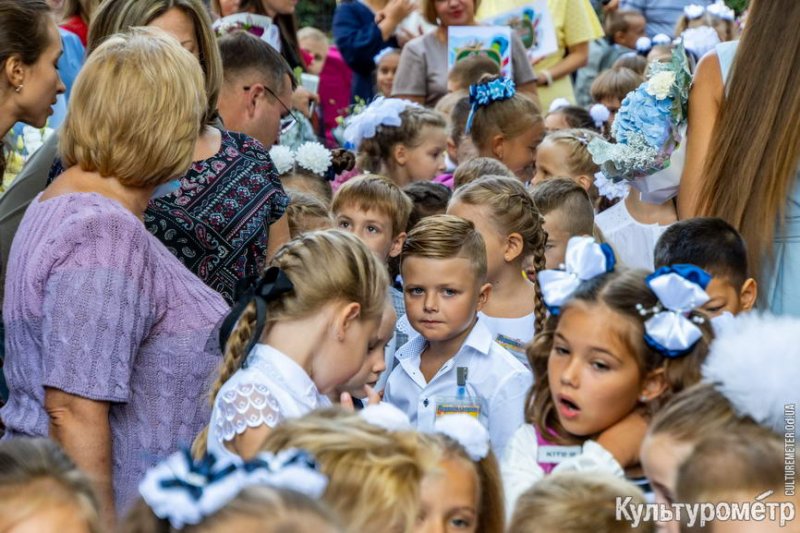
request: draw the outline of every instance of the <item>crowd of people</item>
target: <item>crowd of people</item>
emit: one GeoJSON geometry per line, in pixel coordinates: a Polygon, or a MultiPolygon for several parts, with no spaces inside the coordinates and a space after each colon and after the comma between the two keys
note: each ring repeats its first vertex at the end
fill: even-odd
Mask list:
{"type": "Polygon", "coordinates": [[[545,0],[556,51],[536,58],[512,32],[509,78],[491,55],[477,53],[450,64],[447,32],[534,2],[507,0],[340,0],[331,19],[332,34],[299,25],[294,0],[0,0],[0,299],[0,532],[459,532],[800,531],[795,488],[800,365],[800,5],[796,0],[751,0],[731,7],[721,0],[545,0]]]}

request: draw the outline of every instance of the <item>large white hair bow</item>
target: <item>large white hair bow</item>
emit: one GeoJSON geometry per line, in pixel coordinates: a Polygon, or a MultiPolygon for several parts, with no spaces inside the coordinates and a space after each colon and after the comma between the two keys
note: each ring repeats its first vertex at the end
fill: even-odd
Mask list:
{"type": "Polygon", "coordinates": [[[266,486],[289,489],[303,493],[313,498],[319,498],[327,486],[327,478],[318,471],[312,457],[305,451],[290,449],[276,454],[262,453],[250,462],[219,461],[211,454],[198,461],[194,461],[188,451],[177,452],[147,472],[139,487],[140,494],[157,517],[168,520],[173,528],[180,529],[187,525],[194,525],[217,512],[231,501],[244,489],[251,486],[266,486]]]}
{"type": "Polygon", "coordinates": [[[703,5],[693,4],[689,4],[684,7],[683,10],[685,17],[689,20],[693,20],[697,19],[701,17],[705,14],[706,9],[703,5]]]}
{"type": "Polygon", "coordinates": [[[476,418],[467,414],[449,414],[437,418],[434,424],[434,428],[435,432],[440,433],[449,437],[457,442],[462,446],[473,461],[479,461],[483,459],[488,455],[490,448],[490,436],[487,430],[476,418]]]}
{"type": "Polygon", "coordinates": [[[702,337],[702,332],[695,322],[687,318],[690,313],[708,302],[709,297],[705,290],[711,278],[704,270],[692,265],[675,265],[661,268],[646,278],[647,284],[659,300],[659,304],[654,309],[646,309],[640,304],[638,308],[643,317],[651,312],[655,314],[645,322],[645,341],[654,349],[666,357],[679,357],[688,353],[702,337]]]}
{"type": "Polygon", "coordinates": [[[401,113],[410,107],[419,107],[418,104],[405,100],[392,98],[378,97],[360,113],[350,119],[344,131],[344,140],[348,148],[357,149],[363,140],[371,138],[376,135],[378,127],[383,126],[398,127],[402,124],[401,113]]]}
{"type": "Polygon", "coordinates": [[[359,413],[362,419],[371,424],[382,428],[388,431],[410,431],[414,429],[407,414],[391,404],[384,402],[364,407],[359,413]]]}
{"type": "Polygon", "coordinates": [[[536,274],[541,288],[544,302],[552,314],[558,314],[559,310],[569,299],[578,288],[582,282],[592,279],[605,273],[613,271],[616,262],[612,249],[606,244],[599,244],[591,237],[572,237],[568,243],[566,252],[564,270],[545,270],[536,274]]]}
{"type": "Polygon", "coordinates": [[[734,21],[736,17],[735,11],[725,4],[723,0],[719,0],[715,3],[710,5],[706,8],[708,13],[714,16],[723,20],[730,21],[734,21]]]}

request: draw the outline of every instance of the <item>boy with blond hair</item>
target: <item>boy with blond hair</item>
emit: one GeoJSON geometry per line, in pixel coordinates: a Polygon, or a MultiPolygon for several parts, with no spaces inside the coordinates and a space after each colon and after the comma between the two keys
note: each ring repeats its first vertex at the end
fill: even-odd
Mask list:
{"type": "Polygon", "coordinates": [[[495,454],[500,457],[510,436],[523,422],[525,397],[532,384],[532,374],[516,358],[494,341],[492,333],[478,317],[491,292],[491,284],[487,283],[487,261],[484,240],[471,222],[451,215],[437,215],[423,219],[409,233],[403,246],[401,261],[407,319],[413,329],[410,339],[396,354],[398,364],[390,374],[385,390],[384,400],[404,411],[420,431],[432,431],[437,416],[455,411],[473,414],[488,429],[495,454]]]}

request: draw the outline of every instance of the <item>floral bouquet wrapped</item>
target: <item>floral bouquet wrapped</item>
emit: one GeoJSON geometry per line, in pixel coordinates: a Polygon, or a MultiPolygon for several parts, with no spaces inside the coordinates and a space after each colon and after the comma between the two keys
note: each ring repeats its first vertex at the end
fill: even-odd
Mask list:
{"type": "Polygon", "coordinates": [[[280,33],[279,29],[268,16],[245,13],[237,13],[219,19],[214,22],[212,27],[218,37],[239,31],[245,31],[263,40],[279,51],[281,50],[280,33]]]}
{"type": "Polygon", "coordinates": [[[686,122],[691,75],[684,47],[681,43],[674,48],[671,63],[656,63],[650,67],[647,80],[623,100],[612,129],[616,144],[602,139],[595,139],[588,145],[594,161],[599,165],[604,176],[614,182],[626,181],[643,191],[650,189],[644,179],[670,167],[673,152],[681,145],[683,127],[686,122]]]}

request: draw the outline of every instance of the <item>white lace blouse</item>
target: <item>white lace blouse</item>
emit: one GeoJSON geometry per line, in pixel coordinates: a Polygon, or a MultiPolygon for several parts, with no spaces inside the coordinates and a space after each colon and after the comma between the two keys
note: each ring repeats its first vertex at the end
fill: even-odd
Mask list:
{"type": "Polygon", "coordinates": [[[266,425],[272,428],[287,418],[296,418],[316,409],[331,406],[329,399],[320,394],[315,384],[304,370],[297,363],[281,352],[265,344],[256,344],[243,365],[223,386],[215,399],[209,427],[208,450],[219,458],[236,459],[236,455],[225,447],[225,443],[248,429],[266,425]]]}

